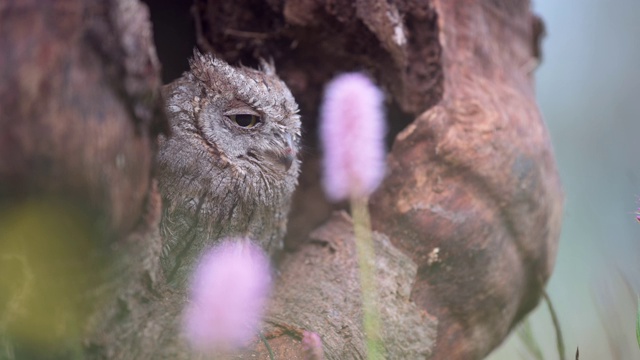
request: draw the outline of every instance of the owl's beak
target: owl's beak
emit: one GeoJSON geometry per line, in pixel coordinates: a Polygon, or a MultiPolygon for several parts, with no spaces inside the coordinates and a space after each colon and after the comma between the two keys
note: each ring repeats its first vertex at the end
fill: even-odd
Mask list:
{"type": "Polygon", "coordinates": [[[288,171],[290,168],[292,164],[295,159],[295,156],[291,154],[287,155],[282,155],[284,156],[280,159],[285,168],[285,171],[288,171]]]}
{"type": "Polygon", "coordinates": [[[285,134],[286,147],[284,151],[281,155],[279,159],[284,166],[286,171],[288,171],[292,165],[296,157],[296,153],[294,144],[292,138],[290,134],[285,134]]]}

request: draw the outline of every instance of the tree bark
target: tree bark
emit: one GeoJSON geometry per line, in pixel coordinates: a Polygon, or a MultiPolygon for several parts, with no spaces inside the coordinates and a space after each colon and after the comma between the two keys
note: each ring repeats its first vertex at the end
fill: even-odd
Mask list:
{"type": "MultiPolygon", "coordinates": [[[[274,59],[277,71],[300,103],[309,148],[289,224],[288,249],[279,264],[279,276],[262,330],[278,359],[303,359],[302,333],[305,329],[320,334],[327,359],[365,358],[356,257],[350,216],[322,198],[315,140],[316,115],[323,84],[340,71],[364,70],[371,74],[388,94],[391,148],[386,179],[370,200],[384,346],[388,358],[474,359],[484,357],[506,337],[511,329],[535,306],[554,265],[562,211],[562,192],[548,134],[536,105],[532,72],[540,58],[541,21],[531,13],[529,1],[407,0],[396,1],[304,0],[239,0],[231,2],[195,0],[194,11],[199,43],[231,63],[255,64],[260,57],[274,59]]],[[[163,301],[163,291],[144,297],[129,296],[156,286],[155,265],[158,215],[151,184],[156,137],[165,127],[159,96],[159,70],[145,8],[134,0],[48,2],[32,1],[0,1],[0,108],[0,201],[9,210],[26,197],[55,196],[71,197],[88,207],[111,236],[105,238],[117,268],[127,267],[130,281],[119,283],[130,294],[106,305],[112,320],[122,315],[117,306],[128,305],[129,322],[152,313],[155,305],[163,301]]],[[[163,347],[165,343],[112,345],[122,337],[103,324],[100,335],[86,346],[112,346],[126,353],[128,348],[163,347]]],[[[269,352],[258,340],[246,353],[267,360],[269,352]]],[[[177,337],[159,330],[155,338],[177,337]]],[[[99,350],[106,357],[116,354],[99,350]]]]}
{"type": "Polygon", "coordinates": [[[145,268],[146,246],[133,247],[127,240],[134,229],[144,227],[152,179],[157,136],[167,128],[160,91],[159,61],[156,56],[146,8],[135,0],[91,1],[1,0],[0,8],[0,358],[56,358],[72,358],[85,324],[101,302],[107,279],[126,277],[128,273],[109,273],[126,259],[131,261],[127,268],[145,268]]]}

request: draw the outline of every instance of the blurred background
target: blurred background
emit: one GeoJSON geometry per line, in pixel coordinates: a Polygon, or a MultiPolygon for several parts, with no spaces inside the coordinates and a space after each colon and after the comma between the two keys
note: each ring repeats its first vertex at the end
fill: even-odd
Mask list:
{"type": "MultiPolygon", "coordinates": [[[[567,359],[574,359],[577,346],[580,350],[580,359],[640,359],[640,350],[635,339],[636,294],[640,292],[640,226],[635,217],[640,195],[640,20],[640,0],[584,0],[578,1],[534,0],[534,10],[545,22],[547,35],[543,42],[543,61],[536,73],[537,98],[551,136],[565,194],[565,213],[556,267],[547,289],[558,314],[564,337],[567,359]]],[[[544,359],[558,359],[555,335],[546,305],[542,302],[529,318],[534,337],[539,344],[544,359]]],[[[490,360],[533,359],[515,331],[501,347],[489,356],[490,360]]]]}

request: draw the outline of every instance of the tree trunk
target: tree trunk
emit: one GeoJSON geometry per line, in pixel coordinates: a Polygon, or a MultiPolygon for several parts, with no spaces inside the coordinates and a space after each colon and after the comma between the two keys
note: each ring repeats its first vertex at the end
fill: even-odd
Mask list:
{"type": "MultiPolygon", "coordinates": [[[[361,70],[368,71],[387,93],[391,148],[386,179],[371,199],[382,336],[388,359],[480,359],[494,349],[536,304],[555,262],[562,210],[562,194],[549,138],[535,103],[532,72],[538,63],[542,22],[531,13],[529,1],[405,0],[390,2],[382,0],[241,0],[233,1],[195,0],[193,11],[197,33],[190,40],[232,63],[256,64],[259,58],[273,58],[279,76],[288,84],[301,107],[308,148],[290,220],[286,252],[280,262],[276,287],[262,330],[278,359],[304,359],[303,330],[320,334],[327,359],[366,358],[353,233],[349,214],[338,211],[345,206],[326,203],[320,190],[316,144],[316,114],[324,82],[339,72],[361,70]]],[[[146,9],[137,0],[0,1],[0,158],[0,214],[10,214],[31,198],[62,198],[86,210],[91,235],[107,246],[89,247],[88,254],[107,252],[104,269],[126,269],[125,282],[100,275],[120,298],[96,302],[97,310],[123,322],[138,322],[164,299],[162,291],[143,297],[132,296],[156,286],[158,205],[151,179],[156,138],[166,127],[159,95],[160,77],[146,9]]],[[[84,351],[108,357],[166,345],[161,341],[150,344],[127,343],[113,330],[119,326],[93,324],[91,339],[84,341],[84,351]],[[107,352],[104,347],[118,348],[122,353],[107,352]]],[[[10,333],[19,316],[7,310],[17,297],[0,297],[0,333],[10,333]]],[[[160,35],[169,23],[154,23],[159,50],[172,42],[160,35]]],[[[262,341],[246,352],[266,360],[269,354],[262,341]]],[[[0,250],[8,254],[10,239],[0,237],[0,250]]],[[[0,259],[0,270],[9,266],[5,256],[0,259]]],[[[152,13],[164,10],[149,1],[152,13]]],[[[179,336],[158,331],[157,338],[179,336]]],[[[153,358],[151,349],[137,358],[153,358]]]]}

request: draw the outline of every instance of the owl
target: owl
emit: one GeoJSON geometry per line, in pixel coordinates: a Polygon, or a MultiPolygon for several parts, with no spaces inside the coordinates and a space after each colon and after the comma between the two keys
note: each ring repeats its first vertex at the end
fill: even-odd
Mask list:
{"type": "Polygon", "coordinates": [[[291,197],[296,186],[300,167],[298,156],[301,133],[301,124],[297,105],[289,89],[276,75],[273,66],[262,60],[262,70],[232,66],[208,54],[204,55],[196,51],[190,63],[190,71],[163,89],[172,134],[160,140],[157,162],[157,179],[164,206],[161,227],[163,242],[162,269],[169,283],[184,284],[200,254],[220,239],[231,236],[248,237],[259,243],[267,252],[274,254],[282,247],[291,197]]]}

